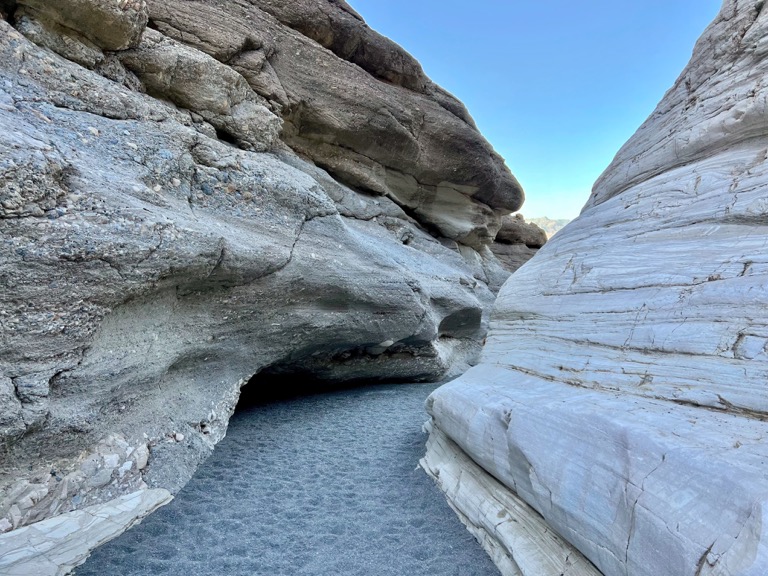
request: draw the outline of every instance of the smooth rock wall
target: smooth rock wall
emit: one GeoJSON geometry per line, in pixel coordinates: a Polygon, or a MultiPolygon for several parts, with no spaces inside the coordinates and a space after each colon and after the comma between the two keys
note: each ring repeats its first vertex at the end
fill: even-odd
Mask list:
{"type": "Polygon", "coordinates": [[[514,495],[541,514],[548,527],[574,546],[604,574],[641,576],[762,575],[768,573],[768,538],[765,512],[768,501],[768,300],[768,121],[768,92],[763,81],[768,70],[768,13],[762,2],[729,0],[697,45],[690,64],[637,134],[625,145],[598,182],[581,216],[562,230],[505,284],[497,302],[481,364],[433,394],[428,404],[436,427],[514,495]]]}

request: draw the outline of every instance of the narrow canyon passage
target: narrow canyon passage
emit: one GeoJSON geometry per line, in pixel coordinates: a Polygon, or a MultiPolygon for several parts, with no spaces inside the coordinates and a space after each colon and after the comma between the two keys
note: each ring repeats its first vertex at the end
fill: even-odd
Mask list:
{"type": "Polygon", "coordinates": [[[228,434],[175,500],[117,539],[100,548],[76,572],[77,576],[218,574],[225,575],[296,575],[487,576],[499,574],[494,565],[452,512],[438,489],[418,466],[426,438],[420,429],[427,416],[422,405],[436,384],[378,385],[273,401],[243,399],[230,423],[228,434]]]}

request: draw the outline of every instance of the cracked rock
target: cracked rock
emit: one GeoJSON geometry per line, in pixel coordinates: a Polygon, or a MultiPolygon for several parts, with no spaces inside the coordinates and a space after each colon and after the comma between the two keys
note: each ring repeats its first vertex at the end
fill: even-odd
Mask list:
{"type": "Polygon", "coordinates": [[[145,4],[139,0],[42,2],[28,0],[17,10],[19,31],[0,19],[0,279],[5,289],[0,291],[0,526],[23,527],[152,488],[177,492],[224,434],[242,388],[258,373],[312,372],[316,380],[371,379],[432,380],[454,376],[477,359],[495,292],[507,276],[487,246],[503,213],[523,201],[519,185],[452,99],[428,83],[402,52],[372,33],[352,14],[349,33],[371,49],[365,54],[339,56],[250,2],[151,2],[152,27],[147,29],[145,4]],[[335,153],[342,167],[359,156],[367,159],[358,176],[371,184],[361,188],[330,165],[335,153]]]}
{"type": "MultiPolygon", "coordinates": [[[[599,180],[581,216],[555,236],[507,282],[499,293],[482,362],[432,395],[427,403],[438,439],[444,434],[473,462],[482,467],[485,480],[501,482],[489,492],[494,499],[519,498],[604,575],[746,576],[768,574],[768,467],[768,389],[765,382],[768,371],[768,270],[765,190],[768,182],[766,102],[768,12],[761,1],[726,0],[720,13],[698,42],[689,64],[649,118],[619,152],[599,180]]],[[[482,495],[448,493],[475,527],[483,520],[482,495]]],[[[508,549],[514,535],[488,532],[495,548],[508,549]]],[[[522,523],[526,516],[510,505],[504,511],[522,523]]]]}

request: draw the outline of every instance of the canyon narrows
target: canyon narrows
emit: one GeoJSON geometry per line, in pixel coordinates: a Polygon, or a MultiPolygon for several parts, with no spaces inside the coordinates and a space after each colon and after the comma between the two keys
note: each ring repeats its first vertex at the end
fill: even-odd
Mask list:
{"type": "Polygon", "coordinates": [[[420,382],[462,376],[437,389],[427,400],[430,435],[422,465],[505,576],[764,576],[768,571],[768,443],[768,199],[768,12],[762,0],[726,0],[675,85],[601,176],[580,217],[547,242],[540,230],[513,216],[524,200],[523,190],[458,100],[430,80],[410,54],[371,29],[344,0],[0,0],[0,573],[63,574],[85,558],[90,548],[115,536],[178,494],[225,434],[242,388],[263,378],[420,382]]]}
{"type": "Polygon", "coordinates": [[[430,478],[417,465],[424,451],[424,400],[437,384],[364,385],[312,394],[288,395],[265,401],[260,394],[266,382],[255,382],[245,389],[225,438],[173,501],[132,529],[97,550],[76,572],[77,576],[125,576],[209,574],[283,576],[375,576],[499,575],[492,561],[459,522],[430,478]]]}

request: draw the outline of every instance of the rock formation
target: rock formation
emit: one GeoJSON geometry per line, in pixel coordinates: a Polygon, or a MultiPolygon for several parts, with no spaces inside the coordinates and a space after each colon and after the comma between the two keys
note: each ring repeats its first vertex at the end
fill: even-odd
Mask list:
{"type": "Polygon", "coordinates": [[[758,0],[725,0],[722,11],[697,44],[691,62],[651,116],[622,149],[596,185],[585,210],[506,283],[499,295],[481,364],[434,393],[428,402],[436,435],[425,465],[445,488],[466,521],[480,533],[507,574],[592,574],[644,576],[756,576],[768,573],[768,332],[768,262],[765,249],[768,238],[768,130],[766,74],[768,70],[768,12],[758,0]],[[481,483],[456,483],[455,462],[467,456],[484,470],[481,483]],[[552,547],[552,532],[563,540],[552,547]]]}
{"type": "Polygon", "coordinates": [[[488,248],[505,214],[518,209],[523,199],[520,187],[457,100],[432,83],[409,54],[371,30],[343,0],[266,1],[2,0],[0,27],[0,326],[0,533],[144,490],[176,492],[224,433],[241,387],[261,372],[303,372],[318,378],[436,379],[463,369],[475,358],[486,330],[486,311],[507,275],[488,248]]]}
{"type": "Polygon", "coordinates": [[[494,240],[491,249],[505,268],[512,272],[516,270],[535,255],[538,250],[547,242],[547,233],[534,223],[526,222],[522,214],[518,214],[506,216],[502,219],[502,225],[494,240]]]}

